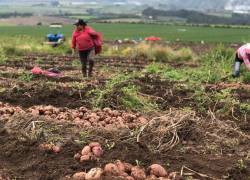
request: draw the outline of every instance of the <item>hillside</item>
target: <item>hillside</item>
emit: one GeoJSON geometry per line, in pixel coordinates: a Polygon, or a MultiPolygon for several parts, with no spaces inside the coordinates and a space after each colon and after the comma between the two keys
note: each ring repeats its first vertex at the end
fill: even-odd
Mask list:
{"type": "Polygon", "coordinates": [[[157,8],[165,10],[169,10],[188,9],[201,11],[212,10],[216,10],[214,11],[221,10],[228,10],[238,12],[250,12],[250,1],[240,0],[184,0],[186,1],[180,0],[153,0],[155,1],[149,0],[134,0],[136,1],[130,0],[0,0],[0,4],[26,4],[24,5],[30,4],[45,3],[49,3],[57,1],[61,3],[62,4],[81,3],[103,4],[107,4],[124,5],[128,4],[141,5],[145,5],[145,4],[156,7],[157,8]]]}

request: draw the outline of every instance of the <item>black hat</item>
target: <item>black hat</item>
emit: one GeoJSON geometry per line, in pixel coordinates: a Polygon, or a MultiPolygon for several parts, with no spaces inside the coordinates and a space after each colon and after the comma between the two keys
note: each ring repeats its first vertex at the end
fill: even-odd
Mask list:
{"type": "Polygon", "coordinates": [[[78,19],[74,24],[75,25],[87,25],[87,22],[82,19],[78,19]]]}

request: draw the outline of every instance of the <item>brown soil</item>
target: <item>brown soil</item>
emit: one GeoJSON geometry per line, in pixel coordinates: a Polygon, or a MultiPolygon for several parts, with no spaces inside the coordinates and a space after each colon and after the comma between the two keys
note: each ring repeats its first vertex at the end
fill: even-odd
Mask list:
{"type": "MultiPolygon", "coordinates": [[[[62,179],[67,175],[71,175],[79,171],[86,171],[94,167],[102,167],[107,163],[119,159],[136,165],[136,159],[143,167],[147,167],[153,163],[161,163],[169,172],[174,171],[180,172],[182,167],[185,166],[200,173],[219,179],[226,178],[246,180],[250,177],[250,162],[245,158],[249,152],[249,139],[240,135],[241,132],[249,136],[249,117],[241,118],[237,122],[232,116],[211,120],[209,114],[200,111],[193,99],[194,91],[179,87],[177,82],[164,81],[149,75],[120,85],[125,88],[129,83],[139,85],[141,95],[154,99],[160,105],[162,114],[171,109],[191,108],[201,120],[195,123],[188,123],[178,130],[179,143],[172,150],[157,152],[149,148],[150,145],[159,143],[151,140],[154,134],[142,133],[142,142],[137,143],[134,135],[138,132],[138,126],[130,131],[126,129],[116,129],[106,130],[99,128],[95,130],[83,128],[66,121],[56,124],[52,121],[46,121],[45,132],[52,132],[49,136],[54,141],[62,142],[62,152],[56,154],[42,151],[39,147],[40,143],[48,142],[47,136],[33,139],[22,130],[32,121],[44,121],[43,117],[31,116],[27,113],[19,117],[15,116],[2,120],[0,116],[0,179],[26,179],[37,180],[62,179]],[[105,154],[99,161],[80,164],[72,158],[84,145],[92,141],[98,141],[103,145],[105,154]],[[89,136],[82,138],[82,132],[87,132],[89,136]],[[240,159],[244,159],[244,164],[239,164],[240,159]],[[228,142],[224,142],[224,138],[228,138],[228,142]],[[21,127],[18,122],[24,122],[21,127]],[[214,145],[217,148],[215,152],[214,145]]],[[[52,63],[50,55],[29,55],[24,62],[14,61],[0,65],[1,72],[0,83],[0,102],[9,103],[13,106],[20,106],[24,109],[38,105],[52,105],[56,107],[65,107],[71,109],[83,106],[91,108],[87,93],[94,89],[103,88],[111,73],[135,71],[144,67],[148,64],[142,61],[113,58],[100,58],[96,66],[98,70],[104,63],[109,65],[110,71],[97,73],[95,78],[88,80],[82,79],[79,73],[79,67],[72,67],[71,56],[57,56],[52,63]],[[59,65],[64,67],[65,77],[61,79],[53,79],[41,77],[35,77],[27,82],[20,80],[21,75],[19,71],[12,73],[16,69],[27,71],[31,69],[38,58],[42,58],[41,68],[48,68],[59,65]],[[75,82],[83,85],[80,90],[71,86],[75,82]]],[[[249,103],[249,90],[248,85],[237,85],[233,90],[235,98],[241,102],[249,103]]],[[[114,109],[121,109],[118,99],[120,95],[119,86],[108,98],[104,106],[110,106],[114,109]]],[[[207,93],[218,91],[229,87],[226,85],[207,85],[207,93]]],[[[207,103],[207,109],[215,106],[217,102],[207,103]]],[[[191,176],[200,179],[207,179],[195,173],[191,176]]],[[[148,118],[151,119],[159,114],[148,114],[148,118]]],[[[235,115],[240,117],[241,113],[236,109],[235,115]]],[[[192,173],[189,171],[184,169],[184,173],[192,173]]],[[[173,66],[179,67],[179,65],[173,64],[173,66]]]]}
{"type": "MultiPolygon", "coordinates": [[[[238,156],[226,156],[202,155],[196,154],[191,151],[184,153],[179,153],[175,150],[162,154],[153,153],[135,143],[132,143],[128,141],[115,141],[115,147],[111,149],[105,148],[104,156],[99,161],[85,164],[80,164],[73,159],[74,154],[83,147],[73,141],[77,138],[77,127],[74,128],[74,132],[65,124],[61,126],[64,130],[61,135],[70,134],[71,136],[63,145],[62,150],[59,154],[55,154],[42,151],[38,148],[40,141],[24,140],[21,135],[4,128],[4,123],[1,121],[0,132],[0,149],[1,147],[0,158],[1,163],[0,167],[10,178],[38,180],[39,179],[47,180],[52,179],[61,179],[67,175],[73,175],[75,172],[88,170],[94,167],[103,167],[104,164],[119,159],[134,164],[136,159],[141,163],[141,165],[146,167],[154,163],[159,163],[164,165],[168,171],[180,171],[183,165],[200,173],[209,175],[215,178],[222,178],[222,175],[227,175],[229,174],[232,179],[247,179],[250,174],[248,170],[241,171],[234,166],[238,160],[238,156]]],[[[95,132],[93,131],[89,140],[94,140],[105,144],[104,140],[110,140],[119,137],[117,133],[116,135],[106,132],[95,132]]],[[[246,166],[250,166],[250,162],[247,162],[246,166]]],[[[199,179],[205,179],[207,178],[202,178],[196,175],[199,179]]]]}

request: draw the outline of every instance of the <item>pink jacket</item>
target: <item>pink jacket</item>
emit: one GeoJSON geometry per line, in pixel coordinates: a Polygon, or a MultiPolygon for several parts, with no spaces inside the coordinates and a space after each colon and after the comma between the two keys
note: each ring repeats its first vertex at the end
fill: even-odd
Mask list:
{"type": "Polygon", "coordinates": [[[94,31],[91,27],[87,26],[86,26],[84,30],[85,31],[79,31],[75,30],[72,35],[72,48],[74,49],[76,48],[81,51],[87,50],[93,48],[95,45],[93,40],[97,35],[98,37],[98,33],[94,31]]]}
{"type": "Polygon", "coordinates": [[[242,46],[237,50],[238,57],[241,59],[243,59],[244,63],[247,65],[249,65],[250,63],[250,58],[249,60],[250,54],[250,44],[246,44],[242,46]]]}

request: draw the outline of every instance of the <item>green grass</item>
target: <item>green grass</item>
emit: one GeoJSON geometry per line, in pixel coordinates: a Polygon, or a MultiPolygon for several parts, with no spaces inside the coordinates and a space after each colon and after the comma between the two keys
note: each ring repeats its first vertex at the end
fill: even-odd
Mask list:
{"type": "MultiPolygon", "coordinates": [[[[172,25],[167,25],[145,24],[129,24],[127,23],[115,24],[93,23],[89,25],[94,27],[98,31],[102,32],[105,40],[111,40],[129,38],[137,39],[142,38],[153,35],[161,37],[163,40],[174,41],[178,40],[181,41],[192,41],[197,42],[201,41],[208,42],[226,42],[224,43],[233,42],[245,42],[250,40],[250,29],[232,28],[223,28],[201,27],[178,26],[172,25]],[[186,29],[186,32],[179,31],[179,29],[186,29]]],[[[51,32],[50,28],[46,26],[37,27],[23,26],[0,26],[0,37],[14,37],[22,35],[26,35],[43,40],[43,39],[47,33],[51,32]]],[[[72,31],[75,27],[68,25],[63,27],[60,31],[66,35],[70,40],[72,31]]]]}

